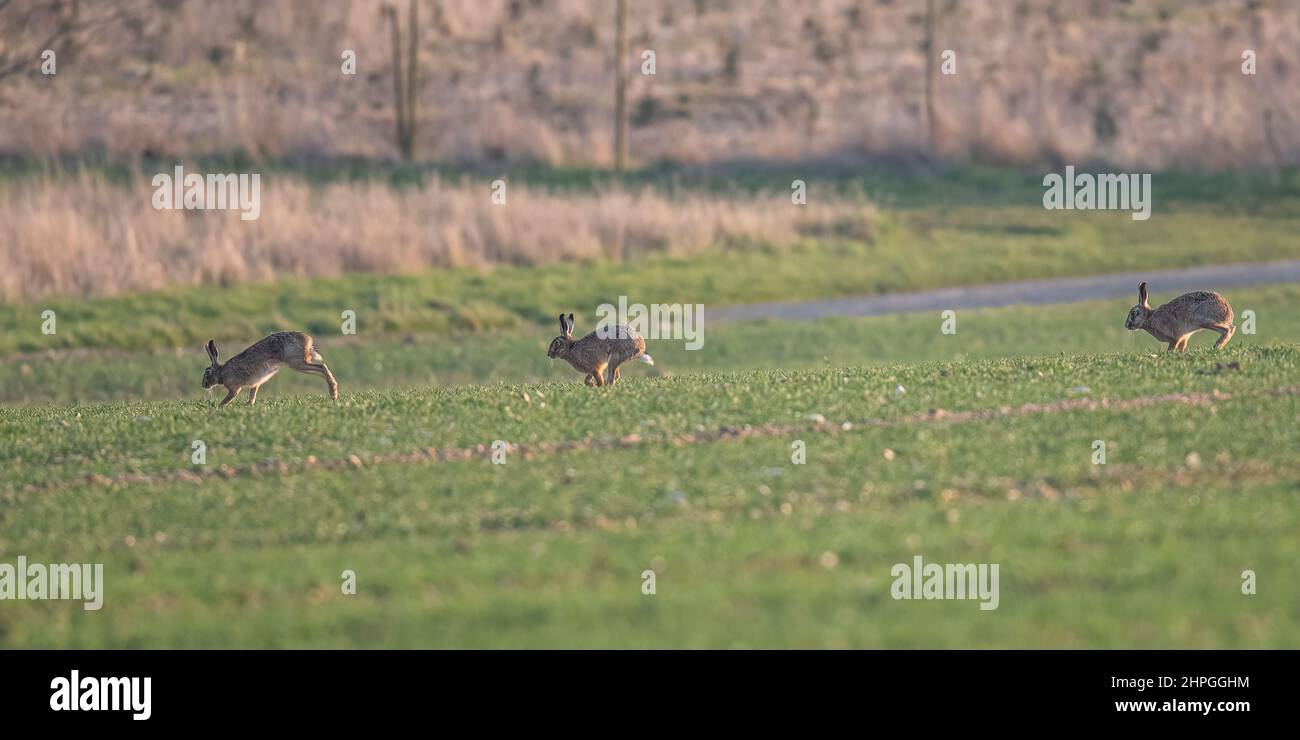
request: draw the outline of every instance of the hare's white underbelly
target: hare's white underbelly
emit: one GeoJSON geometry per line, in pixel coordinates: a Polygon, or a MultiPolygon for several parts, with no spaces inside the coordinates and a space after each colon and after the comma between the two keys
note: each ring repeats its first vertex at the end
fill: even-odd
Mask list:
{"type": "Polygon", "coordinates": [[[253,386],[258,386],[266,382],[280,370],[282,364],[278,363],[269,364],[259,367],[253,377],[248,381],[248,385],[253,386]]]}

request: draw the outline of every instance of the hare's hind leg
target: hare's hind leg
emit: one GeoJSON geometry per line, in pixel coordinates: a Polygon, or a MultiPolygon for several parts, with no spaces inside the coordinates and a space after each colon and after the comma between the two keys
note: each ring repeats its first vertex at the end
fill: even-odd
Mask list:
{"type": "Polygon", "coordinates": [[[1222,349],[1226,343],[1235,335],[1235,326],[1231,324],[1222,324],[1218,325],[1212,324],[1207,324],[1204,328],[1210,329],[1219,333],[1219,338],[1214,345],[1216,349],[1222,349]]]}
{"type": "Polygon", "coordinates": [[[323,372],[323,376],[326,380],[331,400],[338,401],[338,383],[327,366],[322,362],[319,366],[323,372]]]}
{"type": "Polygon", "coordinates": [[[607,382],[611,385],[615,384],[621,376],[619,365],[611,365],[608,372],[609,377],[607,382]]]}
{"type": "Polygon", "coordinates": [[[307,337],[303,347],[304,356],[302,362],[304,367],[300,368],[290,359],[287,364],[301,372],[312,372],[320,375],[326,380],[328,392],[332,400],[338,401],[338,383],[328,368],[319,352],[315,348],[313,339],[307,337]]]}
{"type": "Polygon", "coordinates": [[[327,384],[327,388],[331,399],[337,401],[338,397],[338,388],[337,381],[324,363],[316,364],[301,360],[293,359],[286,363],[290,368],[296,371],[308,374],[315,374],[324,378],[327,384]]]}
{"type": "Polygon", "coordinates": [[[251,406],[255,405],[257,395],[260,385],[255,385],[250,387],[250,393],[248,401],[248,405],[251,406]]]}

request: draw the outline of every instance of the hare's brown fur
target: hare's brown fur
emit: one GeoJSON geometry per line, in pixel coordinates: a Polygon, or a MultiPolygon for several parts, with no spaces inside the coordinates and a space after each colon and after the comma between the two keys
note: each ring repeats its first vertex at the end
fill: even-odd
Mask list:
{"type": "Polygon", "coordinates": [[[1220,294],[1208,291],[1197,291],[1186,293],[1152,310],[1147,300],[1147,282],[1139,284],[1139,302],[1129,312],[1125,325],[1128,330],[1143,329],[1158,340],[1166,343],[1169,351],[1185,351],[1188,340],[1192,334],[1203,329],[1215,330],[1220,335],[1215,344],[1215,349],[1222,349],[1235,333],[1233,308],[1220,294]]]}
{"type": "Polygon", "coordinates": [[[338,400],[338,386],[337,381],[316,350],[311,336],[301,332],[278,332],[263,338],[223,364],[218,362],[218,351],[214,341],[210,341],[206,348],[212,364],[204,371],[203,384],[204,389],[219,385],[227,388],[227,395],[220,405],[225,406],[246,386],[250,389],[248,405],[254,405],[259,387],[286,365],[295,371],[318,375],[325,379],[330,397],[334,400],[338,400]]]}
{"type": "Polygon", "coordinates": [[[560,320],[562,334],[553,340],[547,354],[552,359],[564,359],[576,370],[585,374],[584,383],[589,386],[603,386],[607,382],[612,385],[620,379],[620,366],[635,357],[653,365],[653,359],[645,352],[646,346],[644,338],[626,325],[616,325],[592,332],[578,340],[573,340],[573,314],[566,317],[562,314],[560,320]]]}

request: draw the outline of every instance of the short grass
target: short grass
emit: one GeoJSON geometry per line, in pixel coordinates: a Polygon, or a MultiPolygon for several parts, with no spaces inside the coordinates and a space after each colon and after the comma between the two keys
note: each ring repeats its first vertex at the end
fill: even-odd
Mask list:
{"type": "MultiPolygon", "coordinates": [[[[624,376],[666,377],[685,373],[770,369],[800,369],[1049,354],[1063,352],[1160,352],[1164,347],[1145,334],[1125,331],[1122,324],[1131,300],[1110,300],[1061,305],[958,311],[956,334],[943,335],[938,313],[799,321],[774,320],[710,323],[706,307],[703,348],[689,352],[681,340],[651,340],[649,348],[657,363],[654,369],[635,363],[624,376]]],[[[550,324],[453,336],[419,334],[402,337],[364,331],[354,338],[317,334],[319,346],[346,393],[406,387],[580,380],[566,363],[546,359],[545,350],[558,329],[550,324]]],[[[190,347],[137,352],[112,350],[58,351],[0,359],[0,403],[27,404],[204,397],[198,385],[207,357],[198,343],[190,347]]],[[[1300,287],[1280,284],[1227,292],[1239,318],[1247,309],[1256,312],[1256,335],[1237,332],[1230,347],[1300,341],[1300,287]]],[[[284,371],[260,391],[261,402],[281,395],[324,394],[319,378],[284,371]]],[[[1192,347],[1209,346],[1218,335],[1203,331],[1192,339],[1192,347]]],[[[1151,296],[1157,303],[1173,296],[1161,293],[1151,296]]],[[[224,344],[227,357],[239,346],[224,344]]]]}
{"type": "Polygon", "coordinates": [[[273,398],[253,409],[180,401],[0,410],[0,551],[4,557],[105,563],[108,595],[100,613],[66,602],[7,602],[0,611],[0,644],[16,647],[316,646],[1063,647],[1299,647],[1300,597],[1289,587],[1300,552],[1296,418],[1300,347],[1243,346],[1178,355],[1127,353],[638,378],[601,390],[566,382],[361,393],[337,407],[318,397],[273,398]],[[1000,608],[982,612],[974,601],[896,601],[890,598],[890,568],[919,554],[928,562],[1000,563],[1000,608]],[[485,456],[438,462],[405,454],[428,448],[470,447],[498,440],[534,446],[493,466],[485,456]],[[207,465],[190,465],[193,439],[207,442],[207,465]],[[358,595],[340,594],[343,570],[357,572],[358,595]],[[1258,595],[1241,594],[1241,572],[1258,573],[1258,595]],[[969,420],[956,411],[1006,412],[1032,402],[1043,406],[969,420]],[[656,571],[656,595],[640,592],[645,569],[656,571]],[[807,463],[791,464],[794,441],[806,444],[807,463]],[[1106,465],[1093,464],[1094,440],[1105,442],[1106,465]],[[1196,404],[1157,397],[1205,393],[1196,404]],[[1059,405],[1091,397],[1095,405],[1059,405]]]}

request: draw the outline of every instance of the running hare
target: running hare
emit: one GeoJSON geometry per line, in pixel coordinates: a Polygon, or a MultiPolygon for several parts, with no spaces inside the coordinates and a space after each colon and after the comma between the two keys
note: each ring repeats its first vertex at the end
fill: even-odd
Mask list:
{"type": "Polygon", "coordinates": [[[206,348],[212,365],[204,370],[202,386],[206,390],[220,384],[229,391],[220,405],[225,406],[245,387],[250,388],[249,405],[255,404],[258,389],[285,365],[299,372],[320,375],[325,379],[331,399],[338,401],[338,383],[314,347],[312,337],[302,332],[277,332],[269,335],[246,349],[223,364],[218,363],[218,350],[214,341],[209,341],[206,348]]]}
{"type": "Polygon", "coordinates": [[[548,357],[564,359],[576,370],[585,374],[584,383],[588,385],[603,386],[606,382],[606,374],[608,370],[608,382],[612,385],[620,379],[620,366],[627,361],[634,358],[653,366],[653,358],[645,352],[646,345],[644,338],[630,328],[622,324],[591,332],[579,340],[572,339],[574,315],[570,313],[567,318],[561,313],[560,322],[562,334],[554,339],[547,352],[548,357]]]}
{"type": "Polygon", "coordinates": [[[1188,339],[1194,333],[1202,329],[1212,329],[1221,335],[1215,344],[1215,349],[1221,349],[1235,333],[1233,309],[1223,297],[1216,292],[1200,291],[1186,293],[1155,309],[1149,306],[1147,298],[1147,282],[1139,284],[1139,303],[1130,310],[1124,326],[1129,330],[1143,329],[1158,340],[1168,344],[1168,350],[1185,351],[1188,339]]]}

